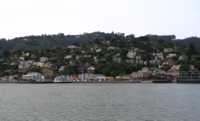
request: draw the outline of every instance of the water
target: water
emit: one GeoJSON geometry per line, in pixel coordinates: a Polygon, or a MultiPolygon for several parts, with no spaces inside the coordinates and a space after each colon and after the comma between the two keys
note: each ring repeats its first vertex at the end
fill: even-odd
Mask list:
{"type": "Polygon", "coordinates": [[[165,84],[61,84],[0,84],[0,121],[198,121],[200,114],[200,85],[165,84]]]}

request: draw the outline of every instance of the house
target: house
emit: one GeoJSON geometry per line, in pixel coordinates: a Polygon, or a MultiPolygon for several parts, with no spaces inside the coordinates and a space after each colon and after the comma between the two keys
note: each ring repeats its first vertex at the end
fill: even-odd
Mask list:
{"type": "Polygon", "coordinates": [[[164,51],[164,53],[170,53],[174,51],[174,49],[172,48],[166,48],[162,51],[164,51]]]}
{"type": "Polygon", "coordinates": [[[93,58],[94,62],[96,62],[97,64],[98,60],[97,56],[94,56],[93,58]]]}
{"type": "Polygon", "coordinates": [[[31,72],[27,74],[22,76],[22,79],[28,81],[41,82],[45,82],[45,78],[41,73],[35,72],[31,72]]]}
{"type": "Polygon", "coordinates": [[[68,76],[63,75],[55,77],[53,82],[56,83],[68,82],[69,83],[73,81],[71,80],[70,80],[68,76]]]}
{"type": "Polygon", "coordinates": [[[115,55],[112,57],[112,60],[117,63],[120,63],[122,60],[119,53],[115,55]]]}
{"type": "Polygon", "coordinates": [[[158,60],[164,60],[164,56],[162,52],[158,53],[153,53],[154,58],[158,60]]]}
{"type": "Polygon", "coordinates": [[[64,71],[65,67],[66,66],[62,66],[60,67],[59,67],[58,71],[60,72],[64,71]]]}
{"type": "Polygon", "coordinates": [[[29,57],[30,55],[30,53],[28,52],[24,52],[21,54],[25,57],[29,57]]]}
{"type": "Polygon", "coordinates": [[[72,57],[72,55],[68,55],[63,58],[65,59],[71,59],[72,57]]]}
{"type": "Polygon", "coordinates": [[[49,62],[45,63],[44,62],[43,68],[50,68],[54,65],[49,62]]]}
{"type": "Polygon", "coordinates": [[[197,71],[198,70],[194,65],[190,65],[190,70],[193,71],[197,71]]]}
{"type": "Polygon", "coordinates": [[[48,68],[44,67],[43,69],[42,67],[42,75],[43,73],[45,77],[49,79],[52,79],[53,78],[55,73],[54,72],[53,68],[48,68]]]}
{"type": "Polygon", "coordinates": [[[79,75],[71,75],[67,77],[67,80],[71,82],[76,82],[76,83],[81,81],[79,77],[77,76],[79,75]]]}
{"type": "Polygon", "coordinates": [[[18,75],[9,75],[11,76],[6,76],[0,77],[0,83],[17,83],[18,82],[17,77],[18,79],[18,75]]]}
{"type": "Polygon", "coordinates": [[[78,56],[77,54],[75,57],[76,60],[79,60],[80,58],[79,54],[78,56]]]}
{"type": "Polygon", "coordinates": [[[18,65],[18,69],[22,71],[24,71],[28,69],[32,66],[33,62],[34,61],[28,60],[30,61],[20,61],[18,65]]]}
{"type": "Polygon", "coordinates": [[[64,82],[67,80],[67,77],[63,75],[61,76],[59,76],[55,77],[53,82],[55,83],[59,83],[64,82]]]}
{"type": "Polygon", "coordinates": [[[171,76],[173,80],[177,80],[179,77],[179,73],[181,65],[174,65],[167,71],[167,75],[171,76]]]}
{"type": "Polygon", "coordinates": [[[152,64],[156,64],[159,65],[161,62],[161,60],[157,58],[153,58],[155,59],[149,61],[151,65],[152,64]]]}
{"type": "Polygon", "coordinates": [[[186,55],[183,55],[179,56],[178,60],[180,61],[184,61],[187,60],[187,56],[186,55]]]}
{"type": "Polygon", "coordinates": [[[95,80],[95,74],[89,73],[83,73],[78,75],[78,79],[82,82],[90,82],[95,80]]]}
{"type": "Polygon", "coordinates": [[[126,63],[135,64],[136,63],[135,59],[126,59],[126,63]]]}
{"type": "Polygon", "coordinates": [[[166,75],[166,72],[163,70],[155,68],[156,69],[153,69],[152,75],[154,76],[162,74],[162,75],[166,75]]]}
{"type": "Polygon", "coordinates": [[[105,75],[101,74],[95,74],[95,81],[100,82],[105,82],[106,80],[106,79],[105,75]]]}
{"type": "Polygon", "coordinates": [[[82,56],[85,58],[91,58],[93,56],[91,55],[87,54],[82,56]]]}
{"type": "Polygon", "coordinates": [[[44,63],[48,61],[48,58],[46,57],[40,57],[40,62],[44,63]]]}
{"type": "Polygon", "coordinates": [[[152,71],[147,67],[142,68],[139,72],[138,72],[141,77],[141,78],[146,79],[151,77],[152,75],[152,71]]]}
{"type": "Polygon", "coordinates": [[[140,70],[141,71],[131,73],[130,76],[132,79],[148,79],[152,76],[152,72],[149,68],[145,67],[140,70]]]}
{"type": "Polygon", "coordinates": [[[102,74],[96,74],[86,73],[82,73],[84,74],[80,74],[79,73],[78,78],[80,81],[81,82],[105,82],[106,80],[106,76],[105,76],[102,74]]]}
{"type": "Polygon", "coordinates": [[[96,53],[100,53],[102,50],[103,49],[100,48],[96,49],[96,53]]]}
{"type": "Polygon", "coordinates": [[[141,60],[142,57],[138,55],[136,56],[136,60],[141,60]]]}
{"type": "Polygon", "coordinates": [[[133,59],[134,57],[135,59],[136,53],[136,52],[132,50],[127,53],[127,58],[133,59]]]}
{"type": "Polygon", "coordinates": [[[117,63],[121,63],[122,60],[121,57],[118,57],[114,56],[112,60],[117,63]]]}
{"type": "Polygon", "coordinates": [[[177,57],[177,54],[175,53],[171,53],[167,55],[167,58],[173,58],[177,57]]]}
{"type": "Polygon", "coordinates": [[[83,50],[82,51],[81,49],[81,53],[84,54],[87,52],[83,50]]]}
{"type": "Polygon", "coordinates": [[[26,59],[23,57],[19,57],[19,60],[24,61],[26,59]]]}
{"type": "Polygon", "coordinates": [[[81,82],[87,82],[89,79],[90,74],[88,73],[81,73],[83,74],[79,74],[78,77],[79,78],[81,82]]]}
{"type": "Polygon", "coordinates": [[[143,63],[145,66],[149,63],[145,60],[143,63]]]}
{"type": "Polygon", "coordinates": [[[40,62],[34,62],[33,65],[39,67],[43,67],[44,63],[40,62]]]}
{"type": "Polygon", "coordinates": [[[132,72],[130,75],[131,79],[138,79],[139,78],[139,74],[136,72],[132,72]]]}
{"type": "Polygon", "coordinates": [[[91,67],[88,67],[87,71],[88,69],[88,72],[93,73],[95,71],[95,67],[93,66],[89,66],[91,67]]]}
{"type": "Polygon", "coordinates": [[[117,76],[116,79],[120,81],[126,81],[129,80],[127,81],[131,80],[131,79],[130,75],[125,75],[121,76],[117,76]]]}
{"type": "Polygon", "coordinates": [[[38,62],[34,62],[33,65],[41,68],[49,68],[53,65],[51,63],[47,62],[48,63],[38,62]]]}
{"type": "Polygon", "coordinates": [[[115,50],[117,48],[113,46],[111,46],[106,49],[108,50],[115,50]]]}
{"type": "Polygon", "coordinates": [[[172,66],[176,64],[176,61],[171,58],[169,58],[165,59],[165,60],[162,64],[162,66],[167,65],[172,66]]]}
{"type": "Polygon", "coordinates": [[[79,47],[74,45],[70,45],[66,47],[69,49],[78,49],[79,47]]]}
{"type": "Polygon", "coordinates": [[[116,79],[114,77],[110,76],[106,76],[105,79],[106,77],[106,81],[110,82],[108,81],[114,81],[116,79]]]}
{"type": "Polygon", "coordinates": [[[138,64],[144,64],[144,60],[143,62],[142,57],[137,55],[135,58],[135,63],[138,64]]]}

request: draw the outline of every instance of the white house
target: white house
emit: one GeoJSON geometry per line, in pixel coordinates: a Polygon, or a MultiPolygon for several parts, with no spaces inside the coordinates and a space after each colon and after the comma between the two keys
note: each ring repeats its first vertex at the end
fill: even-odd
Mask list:
{"type": "Polygon", "coordinates": [[[44,64],[45,63],[39,62],[34,62],[33,65],[38,67],[42,67],[44,64]]]}
{"type": "Polygon", "coordinates": [[[86,73],[82,73],[84,74],[79,74],[78,77],[79,78],[81,82],[102,82],[106,81],[106,76],[105,76],[102,74],[96,74],[86,73]]]}
{"type": "Polygon", "coordinates": [[[106,77],[104,75],[100,74],[95,74],[95,81],[99,82],[103,82],[106,81],[106,77]]]}
{"type": "Polygon", "coordinates": [[[100,49],[99,47],[97,50],[96,48],[96,53],[98,53],[102,51],[101,47],[100,49]]]}
{"type": "Polygon", "coordinates": [[[46,57],[40,57],[40,62],[42,62],[43,63],[48,61],[48,58],[46,57]]]}
{"type": "Polygon", "coordinates": [[[94,66],[90,66],[90,68],[89,66],[87,70],[90,72],[91,72],[95,71],[95,67],[94,66]]]}
{"type": "Polygon", "coordinates": [[[137,53],[132,50],[127,53],[127,57],[133,59],[131,58],[135,58],[136,54],[137,53]]]}
{"type": "Polygon", "coordinates": [[[153,55],[155,59],[164,60],[164,56],[162,52],[158,53],[153,53],[153,55]]]}
{"type": "Polygon", "coordinates": [[[178,60],[180,61],[184,61],[187,60],[187,56],[186,55],[183,55],[179,56],[178,60]]]}
{"type": "Polygon", "coordinates": [[[66,82],[70,82],[67,76],[62,75],[60,76],[55,77],[54,82],[57,83],[66,82]]]}
{"type": "Polygon", "coordinates": [[[171,53],[167,55],[167,58],[172,58],[177,57],[177,54],[175,53],[171,53]]]}
{"type": "Polygon", "coordinates": [[[26,59],[23,57],[19,57],[19,60],[24,61],[26,59]]]}
{"type": "Polygon", "coordinates": [[[31,81],[29,80],[33,81],[40,82],[45,82],[45,77],[41,74],[37,72],[32,72],[30,73],[29,73],[25,75],[22,76],[23,81],[24,80],[26,80],[31,81]]]}
{"type": "Polygon", "coordinates": [[[108,50],[115,50],[117,48],[113,46],[111,46],[106,49],[108,50]]]}
{"type": "Polygon", "coordinates": [[[174,51],[174,49],[172,48],[165,48],[164,51],[166,53],[170,53],[174,51]]]}
{"type": "Polygon", "coordinates": [[[63,58],[65,59],[71,59],[72,57],[72,55],[68,55],[63,58]]]}
{"type": "Polygon", "coordinates": [[[80,47],[74,45],[70,45],[66,48],[71,49],[76,49],[80,47]]]}
{"type": "Polygon", "coordinates": [[[94,56],[93,58],[94,62],[98,62],[98,60],[97,56],[94,56]]]}

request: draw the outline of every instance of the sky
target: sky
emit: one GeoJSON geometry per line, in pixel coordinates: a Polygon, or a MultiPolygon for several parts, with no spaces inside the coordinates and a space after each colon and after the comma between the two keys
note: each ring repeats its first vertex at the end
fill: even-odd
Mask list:
{"type": "Polygon", "coordinates": [[[177,38],[183,38],[191,36],[196,36],[200,37],[200,0],[0,0],[0,38],[12,38],[21,36],[62,33],[66,34],[81,34],[87,32],[101,31],[104,32],[121,32],[127,34],[133,34],[139,36],[149,34],[168,35],[173,34],[177,36],[177,38]]]}

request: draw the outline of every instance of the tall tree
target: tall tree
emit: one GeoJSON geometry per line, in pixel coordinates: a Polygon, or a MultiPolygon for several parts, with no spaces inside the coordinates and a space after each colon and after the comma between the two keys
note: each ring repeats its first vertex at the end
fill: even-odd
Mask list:
{"type": "Polygon", "coordinates": [[[192,58],[192,56],[198,54],[198,53],[194,45],[195,44],[190,43],[188,49],[187,50],[188,60],[189,64],[191,61],[190,61],[192,58]]]}

